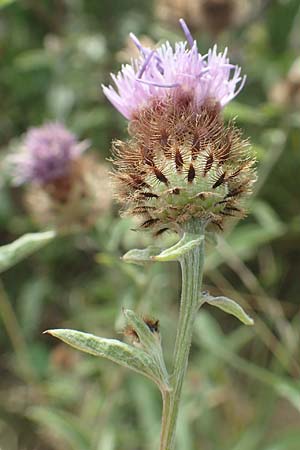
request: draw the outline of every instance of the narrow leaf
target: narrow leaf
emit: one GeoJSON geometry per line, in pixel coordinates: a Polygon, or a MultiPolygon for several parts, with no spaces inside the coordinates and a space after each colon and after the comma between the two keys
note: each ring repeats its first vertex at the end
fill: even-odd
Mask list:
{"type": "Polygon", "coordinates": [[[163,251],[157,255],[152,257],[153,260],[158,261],[175,261],[180,259],[184,255],[189,252],[196,247],[200,245],[200,244],[204,239],[204,235],[197,236],[191,233],[185,233],[180,241],[173,246],[163,251]]]}
{"type": "Polygon", "coordinates": [[[153,262],[153,257],[161,251],[161,249],[157,247],[151,246],[148,247],[144,249],[134,249],[129,251],[122,257],[123,261],[140,265],[142,265],[149,262],[153,262]]]}
{"type": "Polygon", "coordinates": [[[123,311],[128,324],[134,329],[137,334],[139,338],[140,343],[147,353],[151,354],[155,363],[156,361],[157,368],[161,382],[161,384],[168,388],[168,380],[169,376],[166,368],[162,351],[160,337],[159,333],[151,331],[149,327],[142,318],[137,315],[131,310],[127,309],[123,311]]]}
{"type": "Polygon", "coordinates": [[[190,251],[194,248],[200,245],[200,244],[204,239],[204,235],[198,236],[191,233],[185,233],[178,243],[162,251],[160,248],[154,246],[150,246],[144,249],[135,249],[131,250],[124,255],[122,259],[126,262],[131,263],[140,264],[144,264],[148,262],[161,261],[159,262],[171,261],[175,261],[179,260],[182,256],[190,251]]]}
{"type": "Polygon", "coordinates": [[[240,321],[246,325],[253,325],[254,323],[253,319],[248,315],[240,305],[233,300],[223,296],[217,297],[213,297],[207,294],[202,296],[201,300],[224,311],[225,312],[234,316],[240,320],[240,321]]]}
{"type": "Polygon", "coordinates": [[[9,244],[0,247],[0,273],[8,269],[16,264],[20,261],[33,253],[41,248],[56,236],[54,231],[48,231],[46,232],[36,233],[32,233],[26,234],[13,242],[9,244]]]}
{"type": "Polygon", "coordinates": [[[118,340],[99,337],[91,334],[69,329],[55,329],[53,330],[48,330],[45,332],[59,339],[77,349],[95,356],[103,357],[130,369],[143,374],[147,376],[159,384],[156,366],[152,358],[145,351],[127,344],[118,340]]]}
{"type": "Polygon", "coordinates": [[[124,309],[123,312],[128,324],[134,329],[138,336],[141,343],[146,349],[151,351],[154,348],[156,348],[159,342],[157,336],[153,333],[142,319],[142,318],[135,314],[132,310],[124,309]]]}

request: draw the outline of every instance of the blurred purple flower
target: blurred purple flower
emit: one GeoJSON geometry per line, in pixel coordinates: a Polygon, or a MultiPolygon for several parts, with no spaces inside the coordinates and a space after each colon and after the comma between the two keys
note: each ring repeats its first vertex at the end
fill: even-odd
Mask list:
{"type": "Polygon", "coordinates": [[[47,123],[40,127],[29,129],[24,138],[21,151],[9,157],[9,162],[13,167],[13,177],[16,184],[20,184],[32,182],[40,184],[44,184],[61,177],[67,174],[70,169],[70,163],[80,155],[88,146],[88,141],[78,142],[75,136],[61,123],[47,123]]]}
{"type": "Polygon", "coordinates": [[[133,59],[131,64],[123,65],[117,75],[111,74],[117,90],[110,86],[103,86],[103,92],[116,109],[128,119],[132,118],[135,112],[147,104],[149,100],[156,97],[162,98],[170,94],[181,92],[190,94],[196,108],[201,107],[205,101],[212,100],[218,102],[222,108],[239,93],[245,84],[246,77],[240,75],[241,71],[240,67],[230,64],[227,54],[227,47],[223,53],[217,53],[216,45],[203,56],[198,52],[197,43],[193,39],[183,19],[181,18],[180,23],[188,41],[175,43],[175,49],[167,42],[156,49],[151,50],[143,47],[134,34],[130,35],[142,55],[137,59],[133,59]]]}

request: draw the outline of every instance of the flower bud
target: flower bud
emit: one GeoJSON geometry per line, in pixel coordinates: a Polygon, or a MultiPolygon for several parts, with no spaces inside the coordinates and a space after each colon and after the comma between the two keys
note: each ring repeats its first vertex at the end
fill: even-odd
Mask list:
{"type": "MultiPolygon", "coordinates": [[[[154,319],[153,317],[143,316],[141,319],[147,326],[150,331],[153,335],[157,336],[158,340],[160,341],[159,323],[159,319],[154,319]]],[[[140,346],[140,339],[138,333],[132,324],[128,324],[123,330],[123,334],[130,339],[131,342],[138,346],[140,346]]]]}

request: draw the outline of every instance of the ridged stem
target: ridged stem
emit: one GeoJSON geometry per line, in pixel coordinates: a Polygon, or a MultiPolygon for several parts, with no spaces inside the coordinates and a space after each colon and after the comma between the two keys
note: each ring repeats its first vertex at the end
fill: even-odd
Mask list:
{"type": "MultiPolygon", "coordinates": [[[[182,257],[180,261],[182,274],[182,287],[180,311],[173,360],[173,370],[171,378],[171,391],[163,394],[163,412],[160,450],[173,450],[175,447],[175,433],[183,382],[186,374],[194,324],[199,305],[201,290],[204,262],[204,239],[198,246],[182,257]]],[[[185,231],[191,232],[198,236],[204,234],[204,225],[198,222],[191,222],[187,226],[185,231]]]]}

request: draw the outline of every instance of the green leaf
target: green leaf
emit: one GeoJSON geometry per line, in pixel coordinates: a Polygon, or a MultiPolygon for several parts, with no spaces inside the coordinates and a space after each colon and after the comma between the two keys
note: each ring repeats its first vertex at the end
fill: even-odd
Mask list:
{"type": "Polygon", "coordinates": [[[162,250],[159,248],[154,246],[150,246],[144,249],[134,249],[127,252],[122,258],[124,262],[138,264],[138,265],[142,265],[149,262],[153,262],[153,256],[159,253],[162,250]]]}
{"type": "Polygon", "coordinates": [[[163,262],[170,261],[177,261],[185,254],[189,252],[194,248],[200,245],[200,244],[204,239],[204,235],[198,236],[191,233],[185,233],[181,239],[174,245],[162,251],[160,248],[154,246],[150,246],[144,249],[137,249],[131,250],[124,255],[122,259],[126,262],[138,264],[144,264],[148,262],[155,261],[163,262]]]}
{"type": "Polygon", "coordinates": [[[166,389],[168,389],[168,374],[163,357],[160,339],[160,336],[158,332],[152,332],[143,319],[138,316],[131,310],[125,308],[124,314],[128,324],[132,327],[137,334],[141,345],[147,353],[151,354],[156,363],[161,381],[161,384],[165,386],[166,389]]]}
{"type": "Polygon", "coordinates": [[[201,298],[202,303],[203,301],[222,310],[227,313],[232,315],[239,319],[240,321],[246,325],[253,325],[254,323],[253,319],[248,315],[240,305],[233,300],[228,298],[224,296],[216,297],[210,296],[209,294],[204,294],[201,298]]]}
{"type": "Polygon", "coordinates": [[[48,232],[34,233],[26,234],[15,241],[9,244],[0,247],[0,273],[8,269],[16,264],[20,261],[33,253],[41,248],[55,237],[55,231],[46,231],[48,232]]]}
{"type": "Polygon", "coordinates": [[[204,235],[197,236],[191,233],[185,233],[180,241],[173,246],[163,251],[157,255],[152,257],[153,260],[158,261],[175,261],[180,259],[184,255],[189,252],[196,247],[200,245],[200,244],[204,239],[204,235]]]}
{"type": "Polygon", "coordinates": [[[137,334],[139,338],[140,342],[146,350],[152,351],[153,348],[156,348],[159,342],[157,333],[151,332],[149,328],[144,321],[144,320],[137,315],[130,309],[124,309],[123,313],[124,313],[126,319],[128,324],[134,329],[137,334]]]}
{"type": "Polygon", "coordinates": [[[56,329],[44,331],[77,349],[95,356],[103,357],[123,366],[145,375],[161,386],[160,378],[156,364],[152,357],[144,351],[136,347],[134,347],[118,340],[99,337],[91,334],[69,329],[56,329]]]}

